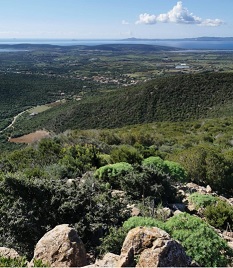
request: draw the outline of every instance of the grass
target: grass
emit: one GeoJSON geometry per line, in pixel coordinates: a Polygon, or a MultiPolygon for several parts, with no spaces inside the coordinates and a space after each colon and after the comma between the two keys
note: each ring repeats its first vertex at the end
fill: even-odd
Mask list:
{"type": "Polygon", "coordinates": [[[37,106],[29,110],[28,111],[29,114],[34,113],[40,113],[45,111],[51,108],[50,106],[46,105],[39,105],[41,106],[37,106]]]}

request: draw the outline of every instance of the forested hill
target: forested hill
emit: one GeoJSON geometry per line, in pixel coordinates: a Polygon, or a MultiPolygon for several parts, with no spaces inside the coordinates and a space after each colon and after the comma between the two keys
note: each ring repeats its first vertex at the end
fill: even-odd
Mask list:
{"type": "Polygon", "coordinates": [[[229,73],[205,73],[193,75],[181,75],[161,78],[129,88],[124,88],[120,90],[102,95],[84,99],[80,102],[71,102],[62,107],[58,107],[39,115],[34,123],[41,127],[51,128],[57,132],[63,131],[67,129],[83,128],[81,129],[94,128],[117,127],[132,124],[161,121],[178,121],[196,119],[200,118],[228,116],[233,115],[233,74],[229,73]]]}

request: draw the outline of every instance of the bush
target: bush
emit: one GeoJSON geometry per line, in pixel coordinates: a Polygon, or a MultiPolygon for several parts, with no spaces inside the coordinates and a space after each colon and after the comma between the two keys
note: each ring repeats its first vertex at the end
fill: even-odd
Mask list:
{"type": "Polygon", "coordinates": [[[164,229],[164,222],[161,221],[150,217],[143,217],[135,216],[137,217],[132,217],[125,221],[123,225],[124,229],[128,231],[134,228],[139,226],[156,227],[163,229],[164,229]]]}
{"type": "Polygon", "coordinates": [[[33,254],[34,248],[39,239],[48,231],[60,224],[68,223],[76,229],[85,245],[87,250],[94,249],[99,245],[103,232],[112,226],[120,227],[128,216],[126,206],[118,197],[112,197],[111,193],[105,186],[94,179],[91,175],[81,184],[68,187],[64,181],[58,180],[52,180],[41,178],[28,178],[20,173],[16,174],[12,174],[2,175],[0,182],[0,244],[9,247],[14,247],[20,254],[31,258],[33,254]]]}
{"type": "Polygon", "coordinates": [[[110,155],[113,163],[122,162],[126,162],[131,164],[135,164],[134,163],[140,164],[143,158],[139,151],[135,148],[131,146],[127,145],[121,145],[112,150],[110,155]]]}
{"type": "Polygon", "coordinates": [[[206,218],[209,224],[215,227],[216,228],[225,229],[228,227],[228,223],[232,228],[233,220],[233,209],[231,205],[224,201],[220,200],[219,201],[206,207],[205,212],[204,210],[204,215],[206,218]]]}
{"type": "Polygon", "coordinates": [[[27,261],[25,257],[14,258],[0,257],[0,267],[27,267],[27,261]]]}
{"type": "Polygon", "coordinates": [[[102,239],[100,240],[102,241],[101,246],[98,247],[99,254],[102,256],[106,253],[109,252],[120,255],[122,245],[127,234],[127,231],[122,227],[119,228],[113,227],[109,229],[109,234],[102,239]]]}
{"type": "Polygon", "coordinates": [[[205,207],[214,203],[217,201],[217,198],[211,195],[207,194],[206,194],[195,193],[191,194],[188,198],[190,202],[194,204],[196,209],[202,208],[206,208],[205,207]]]}
{"type": "Polygon", "coordinates": [[[120,186],[120,178],[130,172],[133,171],[133,168],[131,164],[125,162],[121,162],[119,163],[111,164],[103,166],[96,170],[95,175],[98,178],[106,182],[109,182],[112,187],[115,188],[119,188],[120,186]]]}
{"type": "Polygon", "coordinates": [[[186,213],[182,213],[171,218],[165,223],[156,219],[149,217],[132,217],[123,223],[123,228],[111,230],[110,235],[104,239],[104,248],[109,249],[112,247],[114,248],[114,253],[119,254],[119,250],[123,242],[127,232],[132,229],[139,226],[157,227],[166,231],[170,234],[172,238],[178,240],[185,249],[186,253],[201,266],[213,267],[218,266],[227,266],[231,261],[233,255],[233,251],[228,247],[226,241],[221,238],[210,226],[201,219],[195,216],[192,216],[186,213]],[[115,251],[116,247],[118,251],[115,251]]]}
{"type": "Polygon", "coordinates": [[[192,216],[186,213],[183,213],[178,215],[174,216],[167,221],[165,225],[165,229],[173,238],[178,240],[182,245],[185,249],[186,253],[201,266],[215,267],[216,266],[226,266],[228,265],[233,254],[232,250],[228,247],[226,241],[219,237],[217,233],[202,220],[196,216],[192,216]]]}
{"type": "Polygon", "coordinates": [[[158,172],[163,173],[165,170],[165,166],[164,162],[160,157],[156,156],[152,156],[147,158],[142,161],[142,166],[152,168],[157,170],[158,172]]]}
{"type": "Polygon", "coordinates": [[[187,181],[187,173],[183,167],[178,163],[171,161],[165,160],[164,163],[166,167],[167,171],[167,172],[171,178],[175,180],[175,181],[179,181],[183,182],[187,181]]]}
{"type": "Polygon", "coordinates": [[[176,181],[186,181],[187,179],[187,174],[183,167],[178,163],[171,161],[165,160],[165,161],[160,158],[161,157],[155,156],[157,157],[152,156],[143,160],[142,165],[145,167],[147,167],[155,169],[159,174],[166,175],[170,178],[176,181]]]}

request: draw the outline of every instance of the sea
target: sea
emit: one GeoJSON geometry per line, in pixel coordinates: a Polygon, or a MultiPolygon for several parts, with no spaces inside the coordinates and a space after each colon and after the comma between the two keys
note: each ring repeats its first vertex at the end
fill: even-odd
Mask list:
{"type": "MultiPolygon", "coordinates": [[[[130,40],[98,39],[93,40],[89,39],[84,40],[68,39],[0,39],[0,45],[29,44],[44,44],[64,46],[84,45],[89,46],[99,45],[106,44],[141,44],[156,45],[165,46],[183,49],[187,50],[224,50],[229,51],[227,50],[233,51],[233,41],[208,41],[198,40],[194,41],[180,40],[130,40]]],[[[20,50],[18,50],[9,48],[0,49],[1,52],[16,52],[20,50]]]]}

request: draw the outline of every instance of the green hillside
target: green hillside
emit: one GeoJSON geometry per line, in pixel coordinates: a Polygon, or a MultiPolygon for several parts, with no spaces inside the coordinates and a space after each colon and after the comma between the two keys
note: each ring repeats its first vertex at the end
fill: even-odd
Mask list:
{"type": "Polygon", "coordinates": [[[29,121],[27,117],[19,121],[15,126],[16,130],[22,129],[26,131],[43,127],[58,133],[70,129],[113,128],[128,125],[164,121],[186,121],[201,118],[212,118],[233,115],[232,102],[233,104],[233,74],[229,73],[204,73],[200,74],[186,74],[159,78],[136,86],[124,88],[110,93],[103,93],[97,96],[84,98],[81,102],[73,101],[68,102],[62,106],[56,107],[38,115],[29,121]]]}

